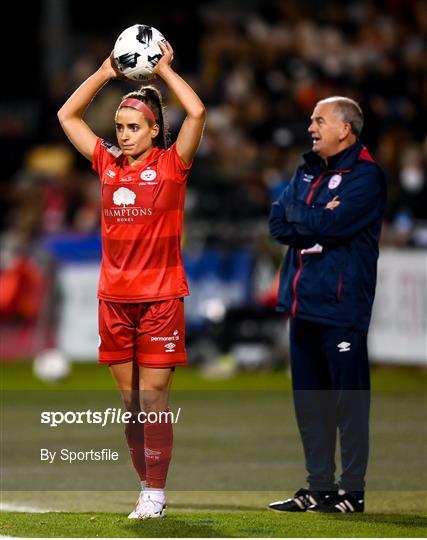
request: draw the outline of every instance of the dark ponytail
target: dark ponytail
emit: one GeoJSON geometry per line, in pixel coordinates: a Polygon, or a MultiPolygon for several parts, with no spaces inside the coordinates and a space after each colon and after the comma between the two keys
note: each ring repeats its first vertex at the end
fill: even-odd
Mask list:
{"type": "MultiPolygon", "coordinates": [[[[163,105],[162,97],[160,92],[156,87],[149,85],[151,86],[143,86],[140,90],[131,92],[124,96],[121,100],[128,98],[134,98],[138,99],[147,105],[154,114],[156,121],[160,128],[159,133],[153,140],[153,146],[161,148],[168,148],[170,142],[169,139],[169,128],[165,114],[165,109],[163,105]]],[[[149,118],[147,118],[149,125],[151,122],[149,118]]]]}

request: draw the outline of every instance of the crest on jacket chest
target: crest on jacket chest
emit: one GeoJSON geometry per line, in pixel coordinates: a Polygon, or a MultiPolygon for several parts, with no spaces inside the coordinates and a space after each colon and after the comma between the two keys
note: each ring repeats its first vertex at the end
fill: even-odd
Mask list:
{"type": "Polygon", "coordinates": [[[328,184],[328,189],[332,190],[337,188],[341,183],[342,179],[342,175],[340,174],[335,174],[329,179],[328,184]]]}

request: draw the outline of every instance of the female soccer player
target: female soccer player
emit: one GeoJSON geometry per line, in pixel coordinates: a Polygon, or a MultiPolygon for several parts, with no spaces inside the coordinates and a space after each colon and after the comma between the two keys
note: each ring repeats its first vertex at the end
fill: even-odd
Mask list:
{"type": "Polygon", "coordinates": [[[109,80],[120,77],[111,56],[75,91],[58,112],[58,118],[65,133],[80,153],[93,163],[93,168],[100,176],[102,199],[102,239],[103,253],[98,293],[99,303],[99,363],[108,365],[121,394],[126,409],[132,413],[132,419],[124,428],[133,464],[141,480],[141,493],[130,519],[162,517],[164,513],[166,477],[171,457],[173,438],[171,421],[162,412],[167,411],[169,390],[175,366],[186,364],[183,297],[189,294],[180,251],[186,181],[203,132],[205,117],[204,105],[194,91],[172,68],[173,50],[170,44],[158,43],[163,55],[153,72],[164,81],[179,100],[186,114],[175,143],[168,148],[166,128],[161,96],[156,88],[148,86],[124,96],[115,113],[115,124],[118,147],[96,136],[83,119],[84,113],[94,97],[109,80]],[[139,411],[158,413],[158,420],[152,423],[137,421],[139,411]]]}

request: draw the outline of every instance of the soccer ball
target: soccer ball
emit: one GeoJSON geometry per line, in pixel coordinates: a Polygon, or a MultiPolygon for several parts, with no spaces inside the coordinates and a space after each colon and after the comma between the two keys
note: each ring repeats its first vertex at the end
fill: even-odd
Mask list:
{"type": "Polygon", "coordinates": [[[157,64],[163,55],[156,42],[166,42],[165,37],[155,28],[147,25],[137,24],[126,29],[120,34],[115,43],[113,54],[118,70],[126,77],[130,79],[139,81],[153,78],[152,70],[157,64]]]}
{"type": "Polygon", "coordinates": [[[33,372],[36,377],[42,381],[48,383],[57,382],[66,378],[70,373],[70,363],[58,349],[48,349],[38,353],[33,362],[33,372]]]}

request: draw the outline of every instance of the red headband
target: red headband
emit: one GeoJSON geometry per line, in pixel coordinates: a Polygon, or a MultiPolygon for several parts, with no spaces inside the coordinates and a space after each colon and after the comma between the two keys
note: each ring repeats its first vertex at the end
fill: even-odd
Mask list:
{"type": "Polygon", "coordinates": [[[134,98],[125,98],[120,104],[118,108],[126,107],[130,107],[136,109],[152,120],[154,124],[156,124],[156,120],[154,115],[152,111],[145,103],[138,99],[134,98]]]}

